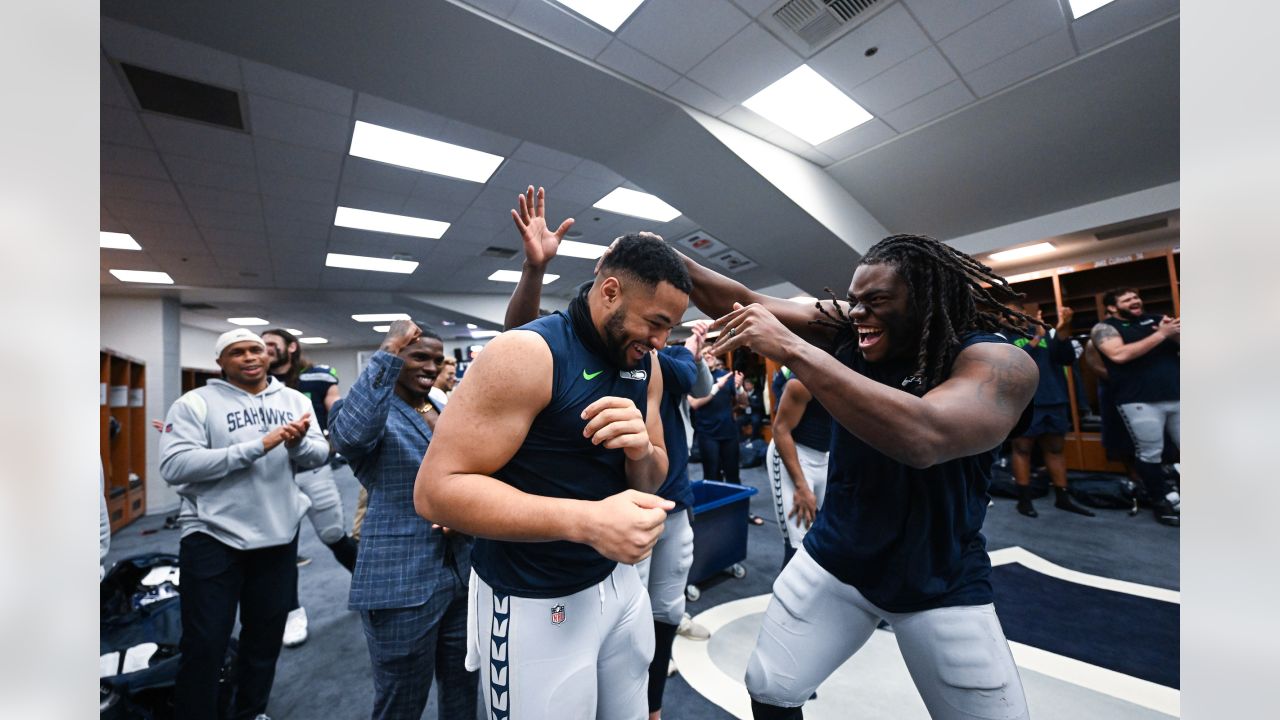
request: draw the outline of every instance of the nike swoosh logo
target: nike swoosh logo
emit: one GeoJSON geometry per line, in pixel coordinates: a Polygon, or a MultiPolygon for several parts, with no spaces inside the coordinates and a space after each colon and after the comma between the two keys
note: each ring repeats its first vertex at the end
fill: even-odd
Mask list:
{"type": "Polygon", "coordinates": [[[597,371],[593,373],[589,373],[584,369],[582,373],[583,380],[591,380],[599,375],[604,371],[597,371]]]}

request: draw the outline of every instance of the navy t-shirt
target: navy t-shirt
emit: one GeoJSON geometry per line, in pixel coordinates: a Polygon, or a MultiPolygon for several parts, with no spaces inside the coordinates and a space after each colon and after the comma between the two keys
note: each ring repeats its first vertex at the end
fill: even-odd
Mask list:
{"type": "Polygon", "coordinates": [[[1035,406],[1065,405],[1070,402],[1069,394],[1064,367],[1070,366],[1075,360],[1074,349],[1069,340],[1060,340],[1055,337],[1041,337],[1036,344],[1032,346],[1030,338],[1018,337],[1013,342],[1028,353],[1036,363],[1039,373],[1039,380],[1033,402],[1035,406]]]}
{"type": "MultiPolygon", "coordinates": [[[[735,440],[738,436],[739,430],[732,413],[734,397],[736,393],[735,381],[731,376],[722,387],[715,391],[708,402],[697,409],[691,411],[691,419],[695,431],[704,437],[716,440],[735,440]]],[[[729,372],[724,370],[712,371],[713,379],[717,381],[729,372]]]]}
{"type": "MultiPolygon", "coordinates": [[[[1168,339],[1164,341],[1140,357],[1127,363],[1117,364],[1110,360],[1105,353],[1100,353],[1108,370],[1110,388],[1117,405],[1141,402],[1176,401],[1180,399],[1180,344],[1168,339]]],[[[1154,333],[1163,316],[1145,313],[1135,320],[1122,320],[1118,318],[1109,318],[1103,321],[1117,329],[1126,344],[1142,340],[1154,333]]]]}
{"type": "MultiPolygon", "coordinates": [[[[914,469],[887,456],[835,424],[824,505],[804,540],[804,547],[815,561],[838,579],[857,588],[869,601],[889,612],[912,612],[943,607],[992,603],[990,563],[981,529],[987,509],[989,484],[995,449],[941,463],[925,469],[914,469]]],[[[869,378],[896,389],[911,372],[913,362],[866,363],[855,346],[837,356],[847,366],[869,378]]],[[[981,342],[1008,343],[1004,336],[973,332],[961,338],[962,349],[981,342]]]]}
{"type": "MultiPolygon", "coordinates": [[[[809,448],[823,452],[828,452],[832,434],[832,417],[816,398],[811,398],[807,404],[799,421],[792,430],[791,435],[794,441],[809,448]]],[[[782,387],[779,397],[779,405],[781,405],[781,393],[794,382],[799,382],[798,378],[788,374],[782,387]]]]}
{"type": "MultiPolygon", "coordinates": [[[[591,351],[577,338],[570,318],[559,312],[533,321],[517,329],[538,333],[547,343],[553,356],[553,389],[549,404],[535,417],[521,446],[505,466],[493,476],[527,493],[551,497],[598,501],[628,489],[624,451],[592,444],[582,433],[587,423],[580,414],[591,403],[605,396],[630,398],[644,415],[647,409],[649,355],[636,370],[623,370],[591,351]]],[[[538,542],[510,542],[477,538],[472,553],[472,567],[495,591],[520,597],[545,598],[567,596],[602,581],[617,565],[588,545],[564,541],[538,542]]]]}
{"type": "Polygon", "coordinates": [[[663,378],[663,396],[660,406],[660,416],[663,424],[664,438],[669,465],[668,476],[656,494],[677,504],[671,512],[678,512],[692,505],[693,498],[688,475],[688,464],[689,450],[683,418],[680,411],[680,404],[691,389],[697,378],[696,360],[688,349],[679,345],[664,348],[657,354],[663,378]]]}

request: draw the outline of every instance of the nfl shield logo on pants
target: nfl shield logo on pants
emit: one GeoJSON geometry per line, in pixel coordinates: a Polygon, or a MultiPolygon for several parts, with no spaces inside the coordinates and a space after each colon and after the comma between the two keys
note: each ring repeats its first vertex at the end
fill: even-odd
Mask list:
{"type": "Polygon", "coordinates": [[[564,622],[566,614],[564,605],[555,605],[551,611],[551,621],[553,625],[558,625],[564,622]]]}

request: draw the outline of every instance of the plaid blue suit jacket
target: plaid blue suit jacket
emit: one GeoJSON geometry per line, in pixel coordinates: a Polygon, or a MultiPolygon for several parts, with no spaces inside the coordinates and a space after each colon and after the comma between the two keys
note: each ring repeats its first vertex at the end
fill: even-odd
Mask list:
{"type": "Polygon", "coordinates": [[[457,577],[465,588],[470,574],[471,538],[454,533],[447,536],[416,513],[413,501],[414,481],[433,433],[419,414],[393,392],[403,360],[385,351],[378,351],[356,381],[347,396],[334,405],[329,414],[330,441],[334,448],[348,458],[357,478],[368,491],[368,501],[349,598],[349,609],[360,610],[414,607],[433,600],[446,601],[448,596],[437,591],[450,587],[457,577]]]}

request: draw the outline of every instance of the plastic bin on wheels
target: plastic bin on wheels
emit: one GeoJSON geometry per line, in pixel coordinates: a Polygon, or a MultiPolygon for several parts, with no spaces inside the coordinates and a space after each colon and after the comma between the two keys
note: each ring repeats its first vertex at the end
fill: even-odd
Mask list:
{"type": "Polygon", "coordinates": [[[694,500],[694,518],[692,524],[694,535],[694,552],[686,589],[686,598],[696,602],[701,592],[697,585],[722,572],[729,571],[736,579],[745,576],[746,570],[740,563],[746,558],[749,505],[749,498],[759,492],[755,487],[714,481],[695,481],[691,483],[694,500]]]}

